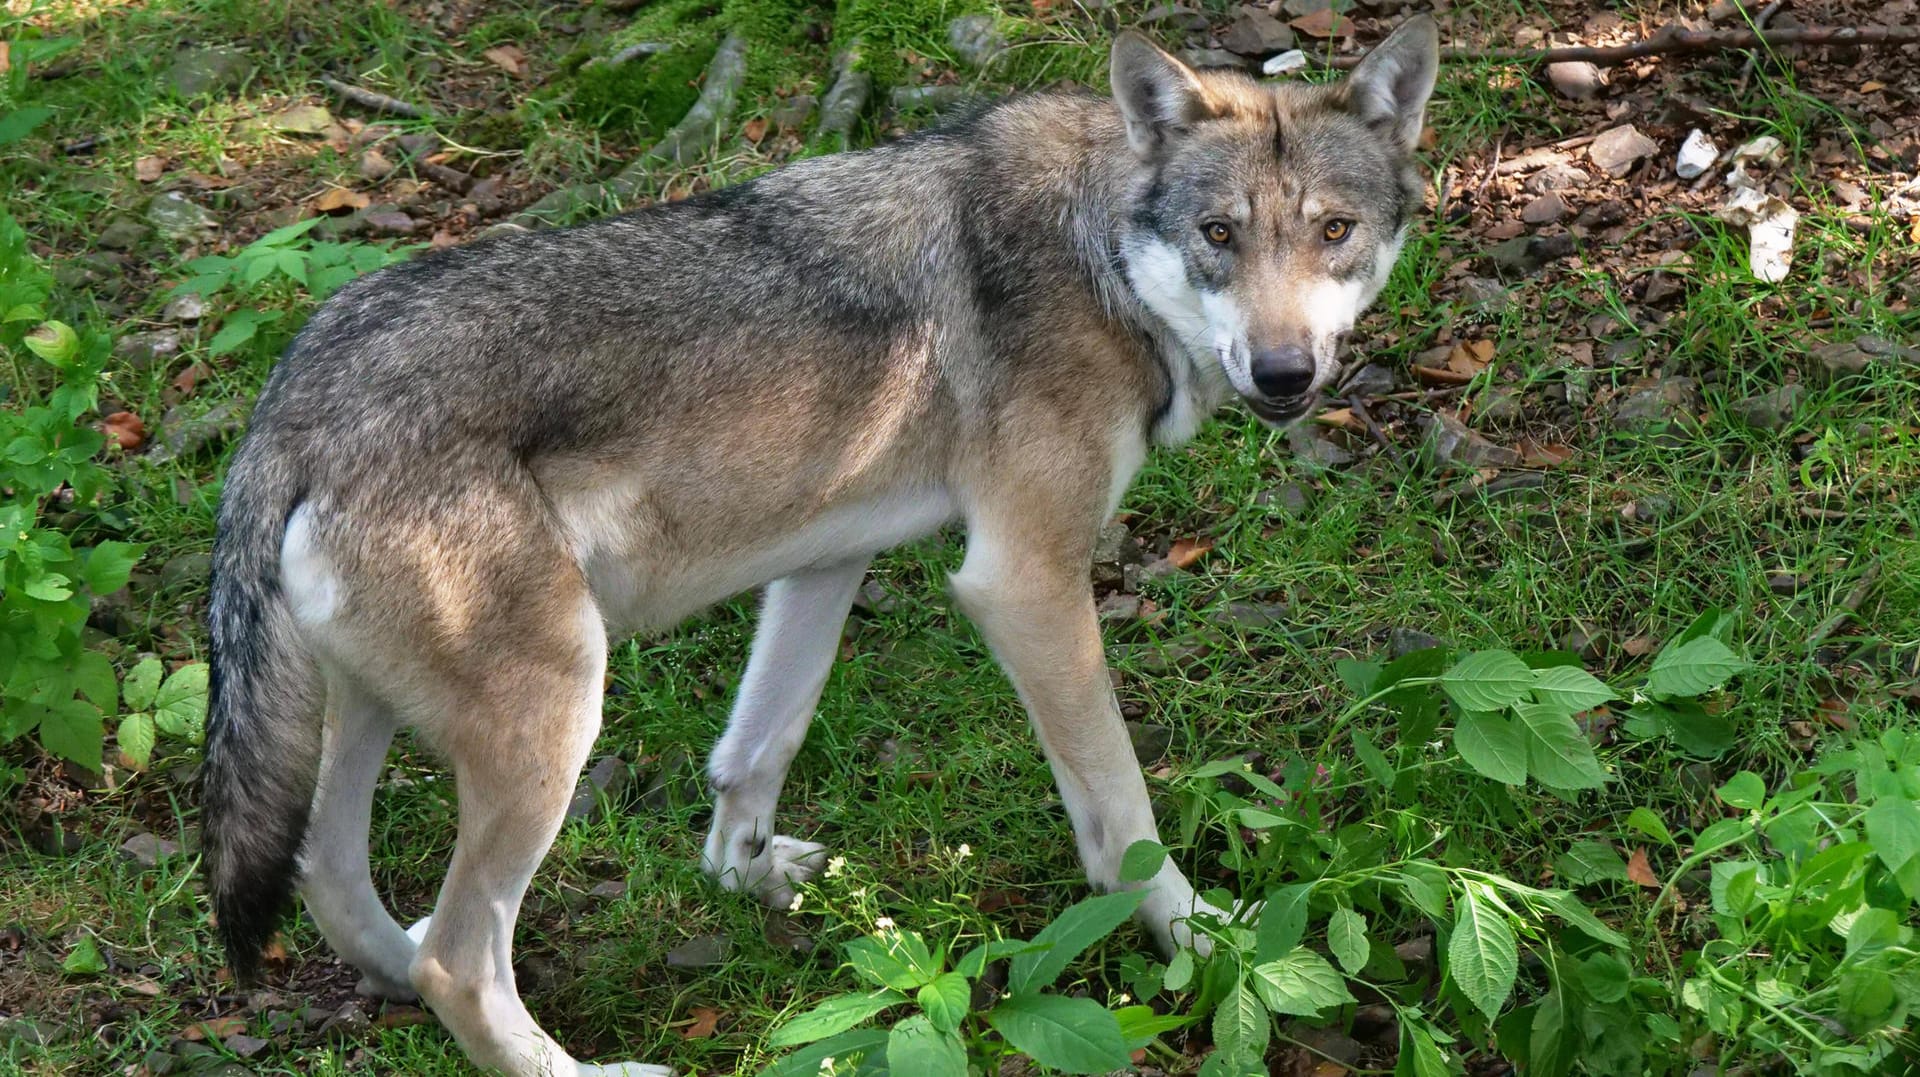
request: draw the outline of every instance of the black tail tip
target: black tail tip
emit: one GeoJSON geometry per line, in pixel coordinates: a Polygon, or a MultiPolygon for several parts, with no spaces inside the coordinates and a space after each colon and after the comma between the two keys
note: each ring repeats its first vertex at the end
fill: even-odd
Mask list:
{"type": "Polygon", "coordinates": [[[214,903],[217,934],[222,945],[228,966],[237,984],[250,985],[261,982],[267,948],[278,930],[282,916],[293,897],[291,862],[283,870],[260,874],[251,879],[231,881],[217,892],[214,903]]]}

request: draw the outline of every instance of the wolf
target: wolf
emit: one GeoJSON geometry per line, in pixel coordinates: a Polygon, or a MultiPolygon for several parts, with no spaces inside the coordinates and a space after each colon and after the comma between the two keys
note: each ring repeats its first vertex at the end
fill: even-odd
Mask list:
{"type": "Polygon", "coordinates": [[[729,188],[563,230],[503,236],[389,268],[347,285],[311,317],[270,375],[224,479],[208,612],[213,675],[201,803],[209,892],[230,968],[246,982],[296,888],[326,939],[375,996],[423,999],[475,1063],[517,1077],[670,1073],[659,1065],[579,1063],[532,1019],[517,993],[509,949],[522,894],[553,840],[599,728],[609,635],[664,630],[730,595],[766,588],[748,663],[708,770],[715,803],[702,866],[724,886],[782,907],[822,863],[823,846],[777,832],[774,813],[871,556],[959,521],[967,548],[950,589],[1014,684],[1054,774],[1091,885],[1148,889],[1138,915],[1162,947],[1204,943],[1187,921],[1206,907],[1173,864],[1142,884],[1120,881],[1122,853],[1157,830],[1108,677],[1089,579],[1090,549],[1151,445],[1178,445],[1231,399],[1275,427],[1302,417],[1335,370],[1335,347],[1383,286],[1423,199],[1414,155],[1439,62],[1434,21],[1415,17],[1334,85],[1265,85],[1239,73],[1197,71],[1134,32],[1111,44],[1111,95],[1051,91],[1012,97],[881,148],[805,160],[729,188]],[[458,800],[458,839],[431,917],[404,930],[383,906],[368,873],[370,803],[393,735],[403,725],[419,730],[451,764],[458,800]]]}

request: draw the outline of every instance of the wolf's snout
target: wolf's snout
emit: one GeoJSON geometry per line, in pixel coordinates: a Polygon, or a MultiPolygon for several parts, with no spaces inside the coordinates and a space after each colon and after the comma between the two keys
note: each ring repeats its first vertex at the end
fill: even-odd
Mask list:
{"type": "Polygon", "coordinates": [[[1290,344],[1253,352],[1249,374],[1254,384],[1261,394],[1270,399],[1285,399],[1303,396],[1312,385],[1316,370],[1312,356],[1303,348],[1290,344]]]}

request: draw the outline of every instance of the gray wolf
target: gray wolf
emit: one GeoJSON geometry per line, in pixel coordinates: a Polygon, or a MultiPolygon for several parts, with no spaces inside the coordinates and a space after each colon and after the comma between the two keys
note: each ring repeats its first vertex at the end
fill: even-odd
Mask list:
{"type": "MultiPolygon", "coordinates": [[[[765,584],[764,606],[730,721],[708,768],[716,805],[702,863],[723,885],[783,906],[821,863],[822,847],[775,830],[776,798],[810,721],[852,598],[873,554],[959,520],[967,550],[950,588],[1016,687],[1055,775],[1092,886],[1117,888],[1122,853],[1156,828],[1107,675],[1089,580],[1090,548],[1152,444],[1179,444],[1230,399],[1274,426],[1302,416],[1333,372],[1335,345],[1383,285],[1422,197],[1412,157],[1439,60],[1433,21],[1412,19],[1336,85],[1264,85],[1238,74],[1194,71],[1141,36],[1122,34],[1111,47],[1112,95],[1040,93],[1014,97],[882,148],[801,161],[738,186],[564,230],[500,237],[386,269],[347,286],[313,315],[271,375],[228,473],[220,510],[209,615],[214,672],[202,815],[212,902],[232,970],[247,979],[295,886],[327,940],[374,995],[424,999],[475,1063],[516,1076],[667,1072],[656,1065],[578,1063],[528,1016],[515,987],[509,945],[522,894],[548,848],[600,725],[608,634],[664,629],[725,598],[765,584]],[[368,876],[371,795],[397,727],[420,729],[452,765],[458,796],[458,841],[432,916],[408,932],[385,909],[368,876]]],[[[1194,942],[1195,889],[1171,863],[1149,882],[1139,916],[1163,947],[1194,942]]]]}

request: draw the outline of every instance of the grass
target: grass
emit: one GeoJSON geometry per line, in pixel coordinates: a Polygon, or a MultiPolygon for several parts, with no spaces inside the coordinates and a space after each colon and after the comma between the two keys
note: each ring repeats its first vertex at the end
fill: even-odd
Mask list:
{"type": "MultiPolygon", "coordinates": [[[[1711,789],[1741,768],[1780,781],[1826,745],[1912,723],[1920,645],[1920,388],[1908,367],[1827,383],[1805,353],[1810,338],[1912,337],[1916,320],[1886,276],[1912,246],[1885,218],[1860,234],[1810,167],[1795,273],[1779,288],[1749,278],[1744,240],[1710,219],[1676,210],[1649,215],[1638,228],[1689,243],[1689,299],[1658,324],[1637,318],[1638,353],[1616,365],[1568,366],[1594,315],[1641,309],[1624,278],[1606,264],[1556,269],[1496,315],[1472,314],[1454,291],[1455,266],[1485,244],[1467,225],[1425,221],[1362,334],[1375,360],[1400,369],[1429,346],[1484,336],[1497,354],[1469,395],[1503,384],[1539,394],[1523,432],[1578,450],[1532,488],[1451,496],[1462,476],[1426,466],[1402,472],[1381,455],[1332,471],[1290,457],[1285,437],[1228,416],[1184,449],[1155,455],[1121,508],[1136,533],[1155,543],[1204,534],[1216,547],[1193,571],[1142,585],[1163,617],[1108,632],[1123,706],[1171,736],[1165,761],[1177,768],[1256,750],[1274,767],[1344,757],[1325,723],[1349,702],[1335,663],[1383,652],[1394,629],[1414,629],[1466,647],[1563,648],[1575,635],[1593,640],[1586,664],[1611,680],[1645,667],[1643,642],[1669,639],[1705,608],[1727,609],[1753,668],[1727,702],[1740,742],[1717,760],[1688,757],[1666,742],[1613,739],[1601,750],[1614,781],[1573,801],[1480,780],[1446,752],[1426,752],[1409,787],[1341,786],[1340,821],[1388,820],[1439,841],[1438,858],[1538,881],[1574,839],[1647,845],[1624,819],[1647,807],[1678,831],[1717,816],[1711,789]],[[1628,391],[1653,370],[1699,380],[1702,406],[1669,436],[1619,436],[1550,398],[1628,391]],[[1756,431],[1729,417],[1733,404],[1792,379],[1806,387],[1783,431],[1756,431]],[[1235,628],[1221,614],[1232,600],[1285,601],[1283,623],[1235,628]],[[1270,493],[1289,483],[1308,495],[1299,509],[1270,493]],[[1870,571],[1879,581],[1851,611],[1844,604],[1870,571]],[[1662,498],[1664,513],[1622,515],[1662,498]]],[[[632,761],[651,796],[565,829],[529,895],[519,938],[521,983],[536,1017],[582,1058],[665,1061],[691,1073],[755,1072],[767,1029],[847,985],[833,948],[879,914],[936,933],[1029,935],[1085,890],[1063,814],[1015,696],[941,586],[960,553],[949,535],[883,557],[873,570],[892,602],[855,616],[786,794],[783,828],[831,844],[871,889],[856,915],[772,918],[812,940],[807,954],[770,935],[767,911],[707,883],[697,866],[707,809],[697,764],[721,729],[751,633],[751,604],[742,599],[672,633],[618,645],[600,751],[632,761]],[[669,968],[670,949],[715,933],[733,943],[719,967],[669,968]],[[702,1007],[722,1014],[712,1036],[683,1037],[702,1007]]],[[[543,5],[496,4],[460,38],[408,6],[190,0],[142,5],[52,5],[0,26],[79,38],[85,76],[13,87],[13,99],[57,106],[49,140],[0,150],[10,209],[55,263],[84,264],[99,229],[149,194],[130,177],[143,155],[214,176],[231,156],[263,182],[251,208],[229,195],[221,212],[248,239],[261,212],[351,173],[351,159],[223,137],[236,117],[306,95],[325,68],[408,100],[435,100],[447,75],[484,71],[483,48],[517,42],[544,71],[598,38],[542,41],[553,18],[543,5]],[[248,45],[257,69],[237,93],[203,103],[173,100],[159,77],[183,42],[248,45]],[[92,156],[63,156],[52,146],[93,134],[104,139],[92,156]]],[[[219,970],[190,856],[137,867],[116,849],[134,831],[192,835],[196,809],[177,773],[196,753],[163,741],[161,760],[84,796],[40,760],[0,842],[0,922],[23,932],[0,948],[0,1018],[28,1015],[57,1030],[45,1046],[0,1033],[0,1074],[121,1073],[215,1013],[219,970]],[[59,964],[83,935],[98,939],[111,967],[99,976],[64,976],[59,964]],[[51,815],[83,839],[69,856],[42,855],[35,820],[51,815]]],[[[277,1046],[245,1064],[252,1073],[464,1073],[467,1067],[434,1023],[378,1027],[344,1047],[273,1029],[270,1012],[341,1003],[350,980],[304,920],[286,931],[287,1002],[247,1019],[277,1046]]],[[[405,744],[376,803],[375,882],[404,922],[427,911],[453,840],[452,791],[426,749],[405,744]]],[[[1486,144],[1531,145],[1581,127],[1542,91],[1499,67],[1450,71],[1435,106],[1437,167],[1483,167],[1486,144]]],[[[150,543],[145,571],[209,547],[221,462],[209,454],[160,467],[128,465],[110,515],[79,526],[150,543]]],[[[495,152],[534,185],[559,183],[638,144],[557,121],[555,91],[475,84],[521,118],[495,152]]],[[[74,312],[131,332],[151,325],[180,250],[158,241],[127,266],[61,293],[74,312]]],[[[1733,109],[1804,161],[1844,120],[1765,68],[1733,109]]],[[[202,584],[136,589],[135,630],[105,647],[199,657],[202,584]]],[[[949,4],[842,4],[848,25],[935,58],[949,4]]],[[[167,410],[169,372],[208,355],[212,329],[187,333],[181,358],[158,371],[115,370],[110,391],[130,410],[155,419],[167,410]]],[[[216,363],[187,411],[256,391],[286,325],[216,363]]],[[[1119,960],[1145,943],[1130,927],[1073,967],[1096,998],[1124,989],[1119,960]]],[[[1622,885],[1587,894],[1609,923],[1641,923],[1650,892],[1622,885]]],[[[1174,854],[1203,884],[1232,885],[1214,835],[1174,854]]],[[[1012,80],[1087,76],[1097,66],[1033,48],[1012,80]]],[[[692,177],[718,184],[766,162],[727,142],[692,177]]],[[[794,78],[822,78],[828,46],[779,42],[794,78]]],[[[1640,941],[1654,954],[1695,945],[1686,921],[1640,941]]],[[[1076,13],[1047,32],[1098,42],[1101,30],[1076,13]]],[[[1384,714],[1357,719],[1375,742],[1397,739],[1384,714]]],[[[1413,922],[1376,924],[1375,934],[1401,940],[1422,930],[1413,922]]],[[[903,56],[888,50],[873,69],[905,78],[903,56]]],[[[1179,792],[1160,771],[1149,787],[1171,808],[1179,792]]],[[[770,82],[743,104],[743,117],[766,105],[770,82]]],[[[297,293],[259,299],[303,311],[297,293]]],[[[1492,18],[1518,8],[1460,4],[1492,18]]]]}

